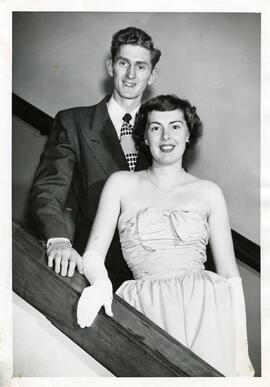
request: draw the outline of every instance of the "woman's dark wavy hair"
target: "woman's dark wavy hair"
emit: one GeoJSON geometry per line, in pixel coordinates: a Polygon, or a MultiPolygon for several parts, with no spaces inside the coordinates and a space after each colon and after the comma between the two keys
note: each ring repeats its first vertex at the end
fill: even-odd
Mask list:
{"type": "Polygon", "coordinates": [[[147,49],[150,51],[152,68],[154,68],[159,60],[161,55],[161,51],[155,48],[151,37],[141,29],[134,27],[127,27],[127,28],[120,30],[113,35],[111,46],[111,53],[112,61],[114,62],[116,56],[121,46],[127,44],[134,45],[138,45],[147,49]]]}
{"type": "Polygon", "coordinates": [[[186,148],[183,156],[184,160],[189,150],[193,148],[196,143],[198,139],[202,134],[202,123],[199,117],[196,112],[196,107],[192,106],[188,100],[181,99],[174,95],[160,95],[156,97],[151,99],[142,105],[139,110],[137,115],[134,127],[133,136],[137,150],[142,149],[151,157],[149,147],[145,143],[145,135],[147,128],[148,114],[153,111],[172,111],[177,109],[181,110],[184,114],[184,118],[187,124],[189,131],[189,142],[186,143],[186,148]]]}

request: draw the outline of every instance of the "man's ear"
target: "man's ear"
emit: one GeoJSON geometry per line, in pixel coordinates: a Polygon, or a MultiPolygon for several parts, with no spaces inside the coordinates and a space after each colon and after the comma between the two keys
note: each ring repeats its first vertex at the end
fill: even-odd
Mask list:
{"type": "Polygon", "coordinates": [[[107,71],[110,77],[113,77],[113,63],[112,59],[109,59],[106,61],[107,71]]]}
{"type": "Polygon", "coordinates": [[[155,67],[152,71],[152,72],[148,81],[148,85],[152,85],[155,81],[158,75],[156,68],[155,67]]]}

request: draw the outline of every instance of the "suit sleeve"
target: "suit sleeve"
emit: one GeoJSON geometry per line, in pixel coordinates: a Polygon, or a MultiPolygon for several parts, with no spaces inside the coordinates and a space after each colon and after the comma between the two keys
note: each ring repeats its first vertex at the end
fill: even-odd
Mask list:
{"type": "Polygon", "coordinates": [[[68,129],[63,119],[64,112],[59,112],[55,117],[50,135],[46,144],[37,169],[30,195],[30,200],[29,205],[30,215],[37,233],[41,238],[46,240],[53,237],[65,237],[71,239],[65,220],[63,212],[68,192],[70,188],[76,157],[74,146],[71,139],[71,128],[68,129]]]}

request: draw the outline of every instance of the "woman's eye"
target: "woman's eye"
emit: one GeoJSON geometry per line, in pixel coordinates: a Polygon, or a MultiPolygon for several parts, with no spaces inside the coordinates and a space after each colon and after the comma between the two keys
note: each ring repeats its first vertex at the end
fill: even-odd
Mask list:
{"type": "Polygon", "coordinates": [[[157,131],[161,128],[158,126],[153,126],[149,128],[151,129],[149,130],[153,131],[157,131]]]}
{"type": "Polygon", "coordinates": [[[181,125],[179,124],[174,124],[173,126],[172,124],[172,129],[175,130],[181,129],[181,125]]]}

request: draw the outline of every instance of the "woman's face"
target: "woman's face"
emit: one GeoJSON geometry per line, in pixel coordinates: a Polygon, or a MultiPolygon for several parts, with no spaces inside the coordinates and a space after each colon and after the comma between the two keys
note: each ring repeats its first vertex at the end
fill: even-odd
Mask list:
{"type": "Polygon", "coordinates": [[[184,117],[184,113],[179,109],[171,111],[153,111],[148,114],[148,119],[145,140],[146,144],[148,145],[154,161],[163,165],[170,165],[180,161],[182,158],[186,146],[186,142],[189,136],[189,131],[184,117]]]}

